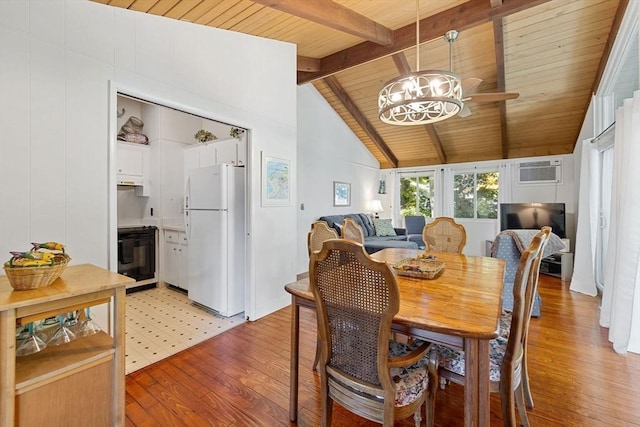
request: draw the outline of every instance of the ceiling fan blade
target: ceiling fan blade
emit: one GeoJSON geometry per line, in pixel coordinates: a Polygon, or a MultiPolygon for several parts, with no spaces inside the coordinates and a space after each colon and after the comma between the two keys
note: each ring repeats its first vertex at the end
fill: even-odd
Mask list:
{"type": "Polygon", "coordinates": [[[464,96],[468,96],[476,91],[478,87],[482,81],[482,79],[476,78],[468,78],[463,81],[462,82],[462,92],[464,96]]]}
{"type": "Polygon", "coordinates": [[[519,97],[519,93],[512,93],[498,92],[496,93],[480,93],[474,94],[469,96],[469,101],[477,103],[488,102],[495,102],[508,100],[515,99],[519,97]]]}
{"type": "Polygon", "coordinates": [[[461,117],[467,117],[471,115],[472,113],[466,103],[464,103],[462,109],[458,112],[458,116],[461,117]]]}

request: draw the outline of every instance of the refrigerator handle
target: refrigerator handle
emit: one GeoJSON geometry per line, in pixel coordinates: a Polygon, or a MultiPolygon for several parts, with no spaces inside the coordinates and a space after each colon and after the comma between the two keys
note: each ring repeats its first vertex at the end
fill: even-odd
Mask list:
{"type": "Polygon", "coordinates": [[[190,240],[190,233],[191,227],[190,229],[189,211],[187,210],[186,209],[184,214],[185,232],[188,243],[190,240]]]}

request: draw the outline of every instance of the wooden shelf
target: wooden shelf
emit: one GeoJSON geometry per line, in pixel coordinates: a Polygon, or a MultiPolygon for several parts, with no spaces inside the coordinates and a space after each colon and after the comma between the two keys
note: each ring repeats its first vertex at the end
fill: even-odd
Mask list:
{"type": "MultiPolygon", "coordinates": [[[[51,286],[25,291],[13,291],[6,277],[0,277],[0,381],[0,426],[66,425],[73,419],[73,424],[110,427],[124,425],[125,375],[124,335],[125,321],[125,286],[134,279],[88,264],[67,267],[60,277],[51,286]],[[16,356],[16,325],[34,321],[107,303],[112,310],[113,328],[109,333],[103,331],[56,346],[49,346],[40,352],[26,356],[16,356]]],[[[52,326],[47,332],[54,333],[58,326],[52,326]]]]}
{"type": "Polygon", "coordinates": [[[37,386],[42,386],[63,376],[93,366],[94,363],[112,359],[115,351],[113,340],[106,332],[100,331],[99,333],[89,336],[78,338],[68,343],[57,346],[49,346],[42,351],[31,355],[16,358],[16,394],[20,394],[37,386]]]}

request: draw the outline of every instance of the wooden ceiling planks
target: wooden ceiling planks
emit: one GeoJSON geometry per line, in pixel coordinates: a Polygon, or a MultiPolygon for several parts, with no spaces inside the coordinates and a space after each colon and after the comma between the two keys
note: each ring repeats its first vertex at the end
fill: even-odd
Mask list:
{"type": "MultiPolygon", "coordinates": [[[[449,47],[442,35],[454,26],[461,34],[453,46],[453,69],[463,80],[471,77],[483,79],[476,92],[495,92],[502,89],[520,94],[520,98],[504,102],[483,104],[469,103],[472,115],[466,118],[455,117],[426,128],[387,125],[379,121],[377,113],[377,94],[385,82],[401,74],[390,55],[400,50],[404,52],[406,63],[411,69],[415,69],[415,2],[381,2],[366,0],[335,0],[335,6],[348,9],[383,27],[393,30],[395,43],[391,48],[377,47],[357,36],[320,24],[322,11],[307,19],[301,16],[314,10],[288,13],[267,6],[285,1],[214,0],[93,0],[101,3],[297,44],[298,54],[312,61],[306,67],[321,69],[315,74],[298,74],[304,78],[334,74],[342,89],[363,117],[357,120],[321,79],[313,84],[384,168],[394,165],[368,134],[373,129],[397,160],[397,166],[416,166],[496,158],[571,153],[593,89],[599,80],[603,59],[611,44],[610,32],[620,3],[624,7],[629,0],[491,0],[432,0],[420,2],[421,38],[420,69],[449,69],[449,47]],[[500,88],[501,81],[496,56],[500,61],[500,51],[496,51],[495,19],[501,19],[502,48],[504,64],[504,88],[500,88]]],[[[303,7],[308,2],[296,0],[297,7],[303,7]]]]}

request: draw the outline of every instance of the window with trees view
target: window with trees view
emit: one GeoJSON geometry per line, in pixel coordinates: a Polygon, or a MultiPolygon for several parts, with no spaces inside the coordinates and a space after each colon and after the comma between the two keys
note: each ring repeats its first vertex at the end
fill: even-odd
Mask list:
{"type": "Polygon", "coordinates": [[[409,215],[423,215],[427,217],[432,217],[434,197],[434,182],[432,176],[418,175],[413,176],[402,176],[400,179],[400,212],[403,217],[409,215]]]}
{"type": "Polygon", "coordinates": [[[454,175],[454,218],[460,218],[491,219],[496,219],[498,211],[498,172],[486,172],[484,173],[463,173],[454,175]]]}

